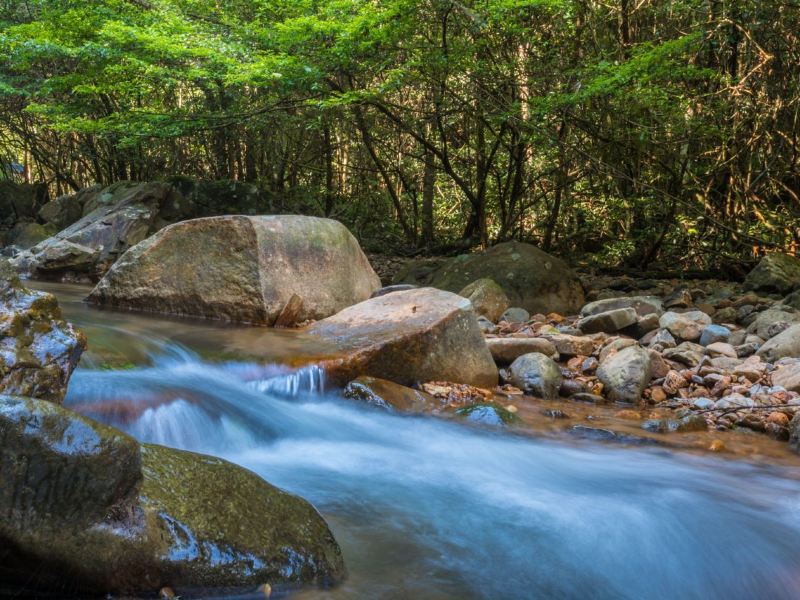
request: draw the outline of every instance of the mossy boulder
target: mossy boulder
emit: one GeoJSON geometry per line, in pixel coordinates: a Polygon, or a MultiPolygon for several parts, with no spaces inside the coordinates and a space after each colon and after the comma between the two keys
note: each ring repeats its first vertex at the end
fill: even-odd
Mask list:
{"type": "Polygon", "coordinates": [[[15,271],[5,259],[0,259],[0,393],[24,395],[59,402],[63,400],[68,380],[77,364],[86,345],[86,338],[63,319],[56,299],[52,294],[30,290],[23,285],[15,271]]]}
{"type": "Polygon", "coordinates": [[[341,552],[325,522],[309,503],[270,485],[251,472],[219,459],[157,446],[141,445],[129,436],[56,405],[35,399],[0,396],[0,567],[0,583],[10,588],[22,583],[67,594],[152,594],[167,585],[179,592],[199,588],[255,587],[264,583],[334,583],[345,575],[341,552]]]}
{"type": "Polygon", "coordinates": [[[169,226],[128,251],[99,283],[89,296],[90,302],[105,306],[267,325],[273,324],[292,300],[294,320],[321,319],[368,298],[380,286],[380,282],[356,240],[342,224],[334,220],[293,215],[255,217],[243,216],[213,217],[186,221],[169,226]]]}
{"type": "Polygon", "coordinates": [[[477,319],[468,300],[453,293],[431,288],[419,288],[376,297],[348,308],[333,316],[313,324],[306,331],[338,347],[342,356],[322,361],[330,380],[343,385],[361,375],[370,375],[406,385],[430,381],[446,381],[490,388],[497,384],[497,370],[479,327],[477,319]]]}
{"type": "Polygon", "coordinates": [[[483,278],[491,278],[503,289],[511,305],[521,307],[533,314],[556,312],[562,314],[576,314],[584,304],[584,292],[578,277],[564,262],[529,244],[518,242],[505,242],[479,253],[456,257],[424,277],[426,285],[457,293],[473,281],[483,278]]]}
{"type": "Polygon", "coordinates": [[[747,276],[744,283],[747,289],[759,291],[786,294],[800,287],[800,259],[781,253],[773,253],[765,256],[747,276]]]}

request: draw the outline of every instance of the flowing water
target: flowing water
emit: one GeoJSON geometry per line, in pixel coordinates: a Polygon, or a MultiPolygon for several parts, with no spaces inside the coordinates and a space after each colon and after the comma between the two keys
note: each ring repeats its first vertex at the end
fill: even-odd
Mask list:
{"type": "Polygon", "coordinates": [[[343,549],[350,577],[334,590],[307,589],[290,593],[292,599],[342,598],[721,599],[800,599],[800,467],[767,467],[706,456],[511,435],[428,418],[396,416],[344,401],[324,386],[324,374],[310,366],[291,372],[281,364],[308,348],[309,340],[263,330],[256,345],[247,330],[95,311],[76,303],[82,289],[51,287],[59,294],[67,315],[86,331],[94,349],[73,376],[66,402],[72,408],[130,432],[139,439],[220,456],[251,469],[274,484],[309,499],[326,517],[343,549]],[[249,353],[270,358],[256,362],[249,353]]]}

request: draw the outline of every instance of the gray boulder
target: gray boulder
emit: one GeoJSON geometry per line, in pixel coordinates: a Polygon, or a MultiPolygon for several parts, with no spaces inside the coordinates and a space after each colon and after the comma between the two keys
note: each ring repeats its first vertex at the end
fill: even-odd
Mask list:
{"type": "Polygon", "coordinates": [[[609,333],[614,333],[636,324],[638,320],[637,312],[633,307],[613,309],[608,311],[589,315],[582,318],[577,322],[577,327],[585,334],[589,334],[602,332],[609,333]]]}
{"type": "Polygon", "coordinates": [[[800,358],[800,324],[795,324],[769,340],[760,347],[756,353],[760,358],[766,362],[775,362],[780,359],[785,357],[800,358]]]}
{"type": "Polygon", "coordinates": [[[603,383],[605,392],[609,399],[616,401],[632,403],[639,401],[645,388],[651,379],[651,361],[649,352],[637,345],[636,345],[627,347],[615,353],[609,354],[600,364],[597,371],[598,378],[603,383]]]}

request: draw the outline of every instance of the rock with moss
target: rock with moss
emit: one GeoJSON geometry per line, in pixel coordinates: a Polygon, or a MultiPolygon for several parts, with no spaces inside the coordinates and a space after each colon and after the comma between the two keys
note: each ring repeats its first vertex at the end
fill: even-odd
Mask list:
{"type": "Polygon", "coordinates": [[[328,377],[343,385],[362,374],[378,377],[406,385],[430,381],[447,381],[491,388],[497,384],[497,371],[469,301],[455,294],[431,288],[419,288],[389,294],[367,300],[308,327],[307,332],[331,344],[338,349],[338,355],[323,361],[328,377]]]}
{"type": "Polygon", "coordinates": [[[766,255],[747,276],[744,283],[747,289],[758,291],[786,294],[800,288],[800,259],[777,252],[766,255]]]}
{"type": "Polygon", "coordinates": [[[46,184],[21,184],[10,181],[0,180],[0,237],[5,238],[5,234],[18,226],[35,221],[38,209],[48,201],[48,189],[46,184]]]}
{"type": "Polygon", "coordinates": [[[477,315],[485,317],[491,322],[496,323],[510,305],[509,300],[502,288],[492,278],[481,278],[469,284],[458,293],[471,301],[474,310],[477,315]]]}
{"type": "Polygon", "coordinates": [[[37,592],[49,590],[62,595],[93,594],[153,594],[166,585],[179,592],[199,588],[254,588],[260,584],[301,583],[332,584],[345,575],[341,552],[324,520],[308,502],[271,486],[255,474],[219,459],[152,445],[141,445],[129,436],[56,405],[35,399],[0,396],[0,475],[0,583],[8,587],[35,582],[37,592]]]}
{"type": "Polygon", "coordinates": [[[104,306],[272,326],[294,295],[301,305],[293,314],[296,321],[325,318],[351,305],[366,299],[380,287],[380,282],[356,240],[342,224],[335,220],[295,215],[274,216],[230,216],[195,219],[171,225],[126,252],[89,295],[89,301],[104,306]]]}
{"type": "Polygon", "coordinates": [[[479,403],[458,409],[455,414],[472,423],[496,427],[500,427],[516,423],[518,419],[515,414],[511,412],[499,404],[494,402],[479,403]]]}
{"type": "Polygon", "coordinates": [[[67,383],[86,346],[86,338],[62,319],[56,298],[50,294],[29,289],[22,284],[15,271],[5,259],[0,259],[0,393],[17,394],[61,402],[65,395],[67,383]]]}
{"type": "Polygon", "coordinates": [[[562,314],[576,314],[584,304],[584,292],[578,277],[564,262],[529,244],[518,242],[505,242],[479,253],[456,257],[426,277],[428,285],[449,291],[458,292],[471,282],[483,278],[491,278],[503,289],[511,305],[521,307],[533,314],[554,312],[562,314]]]}

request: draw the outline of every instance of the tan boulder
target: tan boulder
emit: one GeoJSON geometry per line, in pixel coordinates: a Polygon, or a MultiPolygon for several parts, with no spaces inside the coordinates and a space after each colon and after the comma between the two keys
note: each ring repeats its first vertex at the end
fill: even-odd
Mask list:
{"type": "Polygon", "coordinates": [[[481,387],[494,387],[497,382],[497,370],[468,300],[452,293],[431,288],[419,288],[380,296],[350,307],[333,316],[311,325],[306,331],[336,345],[341,355],[321,362],[332,381],[343,384],[361,375],[370,375],[406,385],[435,380],[469,384],[481,387]]]}
{"type": "Polygon", "coordinates": [[[275,216],[227,216],[188,220],[167,227],[127,251],[92,291],[88,300],[99,305],[154,312],[185,315],[272,326],[291,301],[293,307],[292,320],[322,319],[367,298],[380,287],[380,282],[356,240],[342,224],[334,220],[294,215],[275,216]]]}

